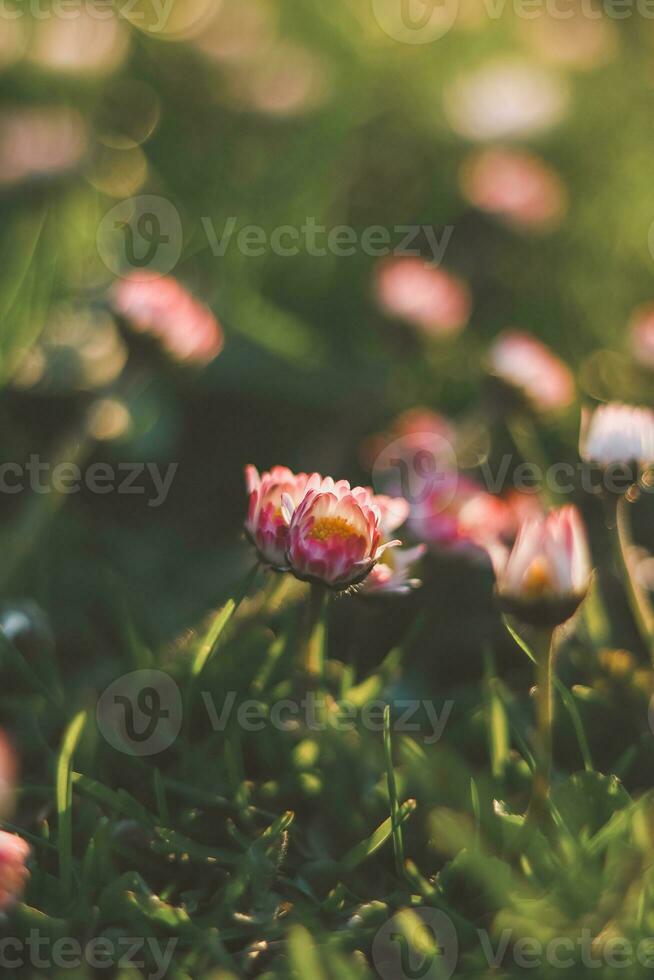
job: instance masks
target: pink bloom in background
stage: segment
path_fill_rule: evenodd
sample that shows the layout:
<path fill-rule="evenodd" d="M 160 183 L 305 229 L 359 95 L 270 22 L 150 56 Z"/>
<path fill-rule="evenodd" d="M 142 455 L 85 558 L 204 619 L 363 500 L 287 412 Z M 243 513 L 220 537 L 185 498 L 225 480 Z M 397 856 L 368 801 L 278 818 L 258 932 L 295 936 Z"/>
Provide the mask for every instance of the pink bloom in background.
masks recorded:
<path fill-rule="evenodd" d="M 592 462 L 605 466 L 616 464 L 628 465 L 635 463 L 646 465 L 654 463 L 654 412 L 647 408 L 641 408 L 615 402 L 597 407 L 592 414 L 583 412 L 580 436 L 580 455 L 586 462 Z"/>
<path fill-rule="evenodd" d="M 395 531 L 405 523 L 409 516 L 410 512 L 410 506 L 407 500 L 401 497 L 393 497 L 385 495 L 373 495 L 373 491 L 369 490 L 374 503 L 377 507 L 380 513 L 380 527 L 383 540 L 388 537 Z"/>
<path fill-rule="evenodd" d="M 324 480 L 318 473 L 308 474 L 304 473 L 296 474 L 286 467 L 276 466 L 261 475 L 254 466 L 248 465 L 245 471 L 247 492 L 249 496 L 249 507 L 245 525 L 246 533 L 256 548 L 263 561 L 280 570 L 286 570 L 288 566 L 286 555 L 288 540 L 288 522 L 282 511 L 282 496 L 286 496 L 289 505 L 294 511 L 309 489 L 316 490 L 322 487 Z"/>
<path fill-rule="evenodd" d="M 170 356 L 179 361 L 204 365 L 214 359 L 222 350 L 224 339 L 222 330 L 217 320 L 208 308 L 195 299 L 173 277 L 160 277 L 155 272 L 143 270 L 132 274 L 114 285 L 112 292 L 112 303 L 115 310 L 130 323 L 135 330 L 154 336 Z"/>
<path fill-rule="evenodd" d="M 417 453 L 426 452 L 437 461 L 444 457 L 453 464 L 453 447 L 456 437 L 456 432 L 452 423 L 443 416 L 426 408 L 418 407 L 403 412 L 393 421 L 389 430 L 375 434 L 364 441 L 361 448 L 361 455 L 364 465 L 374 470 L 374 474 L 382 478 L 384 473 L 392 471 L 397 475 L 397 467 L 395 461 L 399 458 L 406 460 L 409 465 L 415 464 Z"/>
<path fill-rule="evenodd" d="M 71 170 L 81 163 L 88 149 L 88 131 L 85 122 L 76 111 L 65 106 L 54 106 L 9 107 L 0 114 L 0 185 L 58 175 Z"/>
<path fill-rule="evenodd" d="M 504 500 L 487 492 L 476 482 L 453 471 L 440 473 L 427 498 L 414 506 L 408 525 L 414 538 L 421 540 L 438 551 L 475 557 L 482 557 L 488 543 L 506 535 L 511 527 L 512 517 L 508 506 Z"/>
<path fill-rule="evenodd" d="M 373 567 L 363 583 L 362 590 L 363 594 L 406 594 L 421 584 L 419 580 L 408 576 L 410 569 L 427 550 L 423 544 L 416 547 L 404 549 L 394 548 L 386 550 L 379 562 Z M 410 506 L 408 501 L 401 497 L 391 497 L 384 495 L 376 495 L 372 498 L 380 513 L 380 527 L 382 543 L 386 542 L 394 532 L 405 523 L 410 513 Z"/>
<path fill-rule="evenodd" d="M 502 498 L 507 508 L 508 522 L 504 534 L 505 539 L 510 543 L 514 541 L 520 526 L 527 519 L 543 517 L 544 513 L 542 502 L 537 493 L 515 490 L 509 490 Z"/>
<path fill-rule="evenodd" d="M 544 516 L 524 521 L 508 559 L 496 566 L 497 590 L 501 598 L 516 606 L 515 612 L 524 612 L 531 606 L 537 607 L 543 604 L 561 604 L 561 622 L 568 618 L 583 598 L 589 586 L 592 568 L 586 533 L 579 513 L 574 505 L 567 505 Z"/>
<path fill-rule="evenodd" d="M 370 491 L 361 487 L 351 488 L 347 481 L 335 482 L 327 477 L 319 490 L 310 490 L 296 508 L 293 499 L 286 494 L 283 498 L 283 513 L 289 523 L 287 560 L 293 573 L 301 580 L 316 581 L 338 590 L 344 590 L 363 581 L 388 548 L 400 543 L 395 541 L 382 544 L 382 515 Z"/>
<path fill-rule="evenodd" d="M 638 308 L 632 316 L 629 324 L 631 348 L 634 358 L 643 366 L 649 369 L 654 369 L 654 304 L 648 304 Z"/>
<path fill-rule="evenodd" d="M 489 371 L 508 385 L 520 391 L 535 409 L 544 412 L 553 411 L 567 407 L 574 400 L 575 388 L 573 376 L 569 368 L 544 344 L 526 332 L 518 331 L 506 331 L 499 336 L 489 351 Z"/>
<path fill-rule="evenodd" d="M 605 64 L 614 58 L 619 46 L 620 36 L 614 23 L 607 18 L 590 19 L 580 4 L 576 9 L 571 5 L 562 19 L 553 12 L 534 19 L 521 20 L 518 27 L 521 37 L 534 52 L 539 59 L 577 70 L 591 70 Z"/>
<path fill-rule="evenodd" d="M 474 154 L 463 164 L 460 180 L 464 196 L 479 209 L 497 215 L 513 225 L 530 230 L 546 230 L 555 226 L 563 216 L 566 208 L 566 194 L 564 186 L 557 174 L 539 157 L 529 152 L 496 148 L 489 148 Z"/>
<path fill-rule="evenodd" d="M 386 314 L 408 322 L 427 334 L 438 337 L 456 334 L 465 326 L 470 317 L 471 305 L 470 293 L 466 285 L 455 276 L 418 258 L 406 257 L 387 260 L 378 265 L 375 285 L 377 302 Z"/>
<path fill-rule="evenodd" d="M 26 841 L 17 835 L 0 830 L 0 910 L 7 910 L 23 893 L 29 874 L 26 863 L 30 853 L 30 848 Z"/>
<path fill-rule="evenodd" d="M 387 551 L 378 563 L 374 566 L 362 585 L 362 595 L 399 595 L 406 594 L 419 587 L 421 583 L 420 579 L 410 577 L 411 568 L 422 558 L 426 551 L 425 545 L 421 544 L 412 548 L 397 548 Z"/>

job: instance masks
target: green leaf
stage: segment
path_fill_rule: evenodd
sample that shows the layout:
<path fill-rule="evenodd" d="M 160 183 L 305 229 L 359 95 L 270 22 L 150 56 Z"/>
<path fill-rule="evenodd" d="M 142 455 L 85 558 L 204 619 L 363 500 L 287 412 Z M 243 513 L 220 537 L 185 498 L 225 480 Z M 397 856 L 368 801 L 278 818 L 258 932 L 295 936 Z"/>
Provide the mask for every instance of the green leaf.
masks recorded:
<path fill-rule="evenodd" d="M 81 711 L 75 717 L 66 730 L 64 735 L 57 765 L 56 786 L 56 799 L 58 819 L 58 840 L 60 877 L 64 894 L 70 898 L 72 882 L 72 761 L 87 719 L 87 712 Z"/>
<path fill-rule="evenodd" d="M 288 946 L 291 971 L 298 980 L 327 980 L 327 976 L 323 970 L 321 964 L 322 957 L 318 955 L 309 931 L 304 926 L 296 925 L 290 931 L 288 938 Z"/>
<path fill-rule="evenodd" d="M 345 873 L 351 872 L 366 860 L 373 855 L 391 838 L 395 824 L 389 816 L 369 837 L 362 841 L 349 851 L 338 863 L 339 870 Z M 415 810 L 417 805 L 415 800 L 409 798 L 398 810 L 396 825 L 400 826 Z"/>

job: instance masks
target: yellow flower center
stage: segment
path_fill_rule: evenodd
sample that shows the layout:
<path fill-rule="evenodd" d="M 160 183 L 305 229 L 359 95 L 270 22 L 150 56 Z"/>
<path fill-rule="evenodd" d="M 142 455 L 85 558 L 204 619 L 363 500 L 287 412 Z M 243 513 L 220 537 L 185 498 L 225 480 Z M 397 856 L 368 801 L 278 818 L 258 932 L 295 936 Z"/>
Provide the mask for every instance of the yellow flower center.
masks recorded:
<path fill-rule="evenodd" d="M 532 563 L 525 575 L 524 582 L 524 591 L 533 597 L 537 597 L 552 589 L 551 571 L 546 561 L 541 558 L 537 558 Z"/>
<path fill-rule="evenodd" d="M 310 535 L 313 539 L 323 541 L 335 536 L 344 540 L 353 536 L 357 537 L 359 536 L 352 524 L 345 519 L 340 517 L 323 517 L 317 519 L 311 528 Z"/>

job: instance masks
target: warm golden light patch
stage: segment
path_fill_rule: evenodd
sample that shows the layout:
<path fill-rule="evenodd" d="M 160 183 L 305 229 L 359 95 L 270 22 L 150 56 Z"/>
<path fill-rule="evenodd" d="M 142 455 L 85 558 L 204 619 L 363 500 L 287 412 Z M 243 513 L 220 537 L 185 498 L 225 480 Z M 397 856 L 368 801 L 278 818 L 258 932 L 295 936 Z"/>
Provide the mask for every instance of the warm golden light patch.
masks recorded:
<path fill-rule="evenodd" d="M 310 535 L 313 539 L 323 541 L 335 536 L 344 540 L 351 537 L 360 537 L 352 524 L 345 519 L 340 517 L 323 517 L 316 520 L 310 531 Z"/>
<path fill-rule="evenodd" d="M 532 563 L 525 575 L 524 582 L 524 591 L 531 596 L 536 597 L 552 589 L 552 581 L 550 569 L 547 562 L 541 558 L 537 558 Z"/>

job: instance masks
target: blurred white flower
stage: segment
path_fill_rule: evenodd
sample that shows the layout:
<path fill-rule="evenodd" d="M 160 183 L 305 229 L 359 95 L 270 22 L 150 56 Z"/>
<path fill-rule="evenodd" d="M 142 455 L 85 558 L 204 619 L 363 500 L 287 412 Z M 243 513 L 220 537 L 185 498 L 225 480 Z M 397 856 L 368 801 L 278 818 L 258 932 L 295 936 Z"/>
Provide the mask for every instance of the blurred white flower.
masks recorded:
<path fill-rule="evenodd" d="M 580 436 L 580 455 L 585 461 L 607 466 L 614 464 L 628 465 L 636 463 L 646 466 L 654 461 L 654 412 L 647 408 L 641 408 L 615 402 L 600 406 L 591 414 L 583 412 Z"/>
<path fill-rule="evenodd" d="M 565 114 L 568 102 L 568 89 L 562 78 L 553 72 L 525 61 L 513 60 L 490 61 L 472 72 L 455 78 L 445 91 L 444 102 L 445 111 L 452 128 L 461 135 L 472 140 L 490 140 L 527 137 L 545 130 L 560 121 Z"/>

